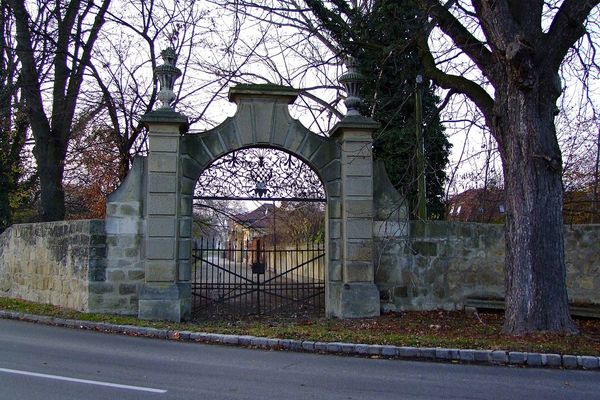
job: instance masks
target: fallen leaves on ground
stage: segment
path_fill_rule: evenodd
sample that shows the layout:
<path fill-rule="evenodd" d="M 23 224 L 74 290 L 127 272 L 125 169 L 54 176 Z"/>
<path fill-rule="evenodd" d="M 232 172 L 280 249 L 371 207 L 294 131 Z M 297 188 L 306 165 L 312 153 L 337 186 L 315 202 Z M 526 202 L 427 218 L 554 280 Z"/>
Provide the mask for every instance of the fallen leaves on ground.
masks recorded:
<path fill-rule="evenodd" d="M 581 335 L 573 335 L 544 332 L 521 336 L 507 336 L 502 334 L 503 314 L 494 312 L 466 313 L 462 311 L 440 311 L 388 313 L 375 318 L 341 320 L 298 314 L 291 317 L 275 316 L 253 316 L 235 319 L 211 318 L 200 318 L 188 323 L 173 323 L 161 321 L 142 321 L 130 316 L 82 313 L 58 307 L 5 298 L 0 298 L 0 309 L 64 318 L 126 325 L 147 326 L 172 330 L 179 340 L 179 331 L 193 331 L 247 335 L 304 340 L 336 342 L 345 342 L 407 346 L 483 349 L 495 349 L 581 355 L 600 355 L 600 319 L 575 319 Z"/>

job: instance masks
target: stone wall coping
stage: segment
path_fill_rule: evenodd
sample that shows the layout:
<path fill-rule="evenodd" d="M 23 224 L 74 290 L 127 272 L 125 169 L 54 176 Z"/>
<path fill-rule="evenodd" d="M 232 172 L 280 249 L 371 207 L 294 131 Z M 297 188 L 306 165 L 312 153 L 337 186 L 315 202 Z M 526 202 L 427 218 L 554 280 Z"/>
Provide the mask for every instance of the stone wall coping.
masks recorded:
<path fill-rule="evenodd" d="M 408 220 L 407 222 L 417 224 L 428 225 L 441 225 L 464 226 L 469 225 L 474 226 L 491 227 L 504 228 L 505 224 L 503 223 L 493 223 L 477 222 L 465 221 L 443 220 Z M 600 224 L 564 224 L 564 229 L 576 229 L 580 228 L 587 229 L 585 228 L 594 229 L 600 229 Z"/>
<path fill-rule="evenodd" d="M 324 354 L 347 355 L 404 360 L 425 361 L 503 366 L 514 366 L 538 368 L 556 368 L 590 370 L 600 372 L 600 357 L 524 352 L 514 352 L 503 350 L 488 350 L 414 347 L 371 344 L 361 344 L 337 342 L 321 342 L 286 339 L 187 331 L 179 330 L 162 329 L 67 319 L 0 310 L 0 318 L 78 329 L 90 330 L 141 337 L 179 341 L 258 348 L 268 350 L 281 350 Z"/>
<path fill-rule="evenodd" d="M 250 99 L 255 98 L 268 97 L 272 98 L 279 97 L 285 100 L 288 104 L 292 104 L 297 98 L 299 94 L 299 90 L 289 86 L 270 84 L 240 84 L 230 88 L 228 94 L 228 98 L 230 102 L 238 102 L 245 97 Z"/>
<path fill-rule="evenodd" d="M 360 116 L 347 116 L 335 124 L 333 128 L 330 131 L 329 135 L 331 138 L 335 138 L 340 135 L 343 131 L 348 129 L 365 130 L 369 130 L 373 131 L 377 129 L 382 125 L 375 121 L 370 118 L 358 115 Z"/>
<path fill-rule="evenodd" d="M 73 224 L 84 224 L 88 223 L 92 224 L 97 223 L 103 223 L 106 221 L 103 219 L 79 219 L 75 220 L 64 220 L 41 222 L 35 222 L 12 224 L 6 229 L 12 228 L 36 226 L 50 226 L 60 224 L 66 224 L 64 225 Z"/>
<path fill-rule="evenodd" d="M 153 124 L 172 124 L 178 126 L 180 133 L 182 134 L 187 132 L 189 128 L 189 122 L 188 118 L 184 115 L 175 111 L 169 110 L 158 109 L 150 112 L 144 115 L 140 118 L 140 122 L 147 127 Z"/>

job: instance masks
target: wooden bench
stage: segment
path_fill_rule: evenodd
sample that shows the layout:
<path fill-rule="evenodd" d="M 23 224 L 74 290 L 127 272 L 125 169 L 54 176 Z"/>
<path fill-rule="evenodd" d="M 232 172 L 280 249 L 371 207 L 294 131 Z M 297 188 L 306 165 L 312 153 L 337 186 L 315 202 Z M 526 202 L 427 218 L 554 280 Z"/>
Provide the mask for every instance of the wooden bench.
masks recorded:
<path fill-rule="evenodd" d="M 487 298 L 468 297 L 464 304 L 466 310 L 472 309 L 473 311 L 478 310 L 504 310 L 504 299 L 496 298 L 489 299 Z M 600 319 L 600 305 L 577 305 L 571 304 L 570 307 L 571 315 L 574 316 L 588 318 L 596 318 Z"/>

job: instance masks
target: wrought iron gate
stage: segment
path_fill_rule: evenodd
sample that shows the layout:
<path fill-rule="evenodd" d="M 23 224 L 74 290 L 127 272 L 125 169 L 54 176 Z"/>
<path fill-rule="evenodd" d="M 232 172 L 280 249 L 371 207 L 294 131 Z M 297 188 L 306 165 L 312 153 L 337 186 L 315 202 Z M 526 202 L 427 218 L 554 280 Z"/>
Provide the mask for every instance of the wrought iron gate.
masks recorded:
<path fill-rule="evenodd" d="M 193 260 L 194 264 L 192 289 L 193 299 L 193 311 L 196 316 L 251 315 L 261 315 L 320 314 L 324 313 L 325 278 L 324 244 L 297 245 L 292 248 L 272 249 L 263 238 L 239 245 L 230 244 L 223 246 L 214 240 L 198 239 L 193 250 Z"/>

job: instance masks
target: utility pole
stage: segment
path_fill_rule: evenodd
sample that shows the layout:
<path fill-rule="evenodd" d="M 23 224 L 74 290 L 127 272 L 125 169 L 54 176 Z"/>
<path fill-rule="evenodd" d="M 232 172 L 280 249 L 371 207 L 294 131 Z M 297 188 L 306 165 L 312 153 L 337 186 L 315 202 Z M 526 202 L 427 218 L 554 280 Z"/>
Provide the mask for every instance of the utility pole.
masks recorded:
<path fill-rule="evenodd" d="M 272 248 L 273 248 L 272 254 L 273 258 L 273 266 L 274 274 L 277 275 L 277 253 L 276 238 L 277 240 L 276 233 L 276 218 L 275 211 L 276 209 L 275 200 L 272 201 L 273 207 L 273 231 L 272 236 L 273 244 Z"/>
<path fill-rule="evenodd" d="M 422 75 L 416 75 L 415 100 L 415 109 L 416 131 L 416 148 L 417 170 L 418 189 L 417 200 L 417 217 L 422 220 L 427 220 L 426 199 L 426 193 L 424 145 L 424 141 L 422 125 L 422 87 L 423 79 Z"/>
<path fill-rule="evenodd" d="M 598 203 L 598 195 L 600 175 L 600 128 L 599 126 L 598 131 L 596 147 L 596 158 L 594 174 L 593 190 L 593 194 L 591 208 L 590 223 L 596 223 L 600 222 L 599 216 L 598 214 L 599 210 Z"/>

